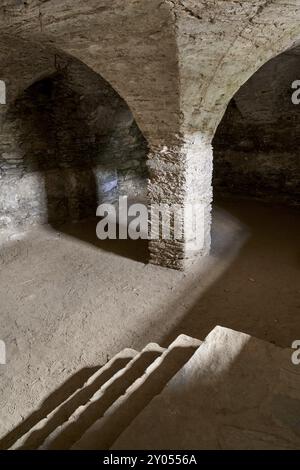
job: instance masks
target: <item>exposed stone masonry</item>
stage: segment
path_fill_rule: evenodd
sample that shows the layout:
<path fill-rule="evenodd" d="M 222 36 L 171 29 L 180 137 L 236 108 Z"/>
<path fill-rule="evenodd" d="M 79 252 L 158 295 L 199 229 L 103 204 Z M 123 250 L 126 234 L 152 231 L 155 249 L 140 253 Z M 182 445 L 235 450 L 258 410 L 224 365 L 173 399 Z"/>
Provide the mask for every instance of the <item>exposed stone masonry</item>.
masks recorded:
<path fill-rule="evenodd" d="M 300 36 L 300 6 L 297 0 L 250 0 L 244 1 L 202 0 L 88 0 L 84 2 L 80 0 L 28 0 L 24 3 L 13 0 L 4 0 L 0 12 L 0 36 L 3 77 L 8 82 L 9 94 L 26 88 L 45 74 L 44 61 L 45 52 L 54 49 L 79 59 L 107 81 L 126 102 L 149 146 L 151 155 L 156 154 L 156 171 L 151 167 L 151 179 L 148 190 L 148 201 L 174 201 L 174 194 L 170 195 L 170 181 L 180 183 L 172 187 L 183 205 L 192 198 L 192 187 L 197 189 L 195 196 L 198 202 L 204 203 L 203 225 L 205 234 L 210 232 L 210 209 L 213 154 L 211 150 L 212 140 L 228 104 L 240 87 L 266 62 L 295 44 Z M 161 265 L 184 268 L 184 261 L 194 257 L 197 252 L 190 253 L 188 248 L 189 242 L 188 238 L 178 245 L 175 241 L 167 250 L 164 243 L 151 250 L 151 261 Z M 28 72 L 28 60 L 24 72 L 24 80 L 31 82 L 24 87 L 16 86 L 10 60 L 24 62 L 23 55 L 33 64 Z M 159 174 L 159 166 L 163 167 L 165 149 L 172 154 L 172 170 Z M 199 151 L 199 161 L 195 164 L 193 155 Z M 208 249 L 198 248 L 198 254 L 203 255 Z"/>
<path fill-rule="evenodd" d="M 115 202 L 118 196 L 124 194 L 133 199 L 146 197 L 147 170 L 146 166 L 147 144 L 137 126 L 127 105 L 105 81 L 87 67 L 74 60 L 66 68 L 35 83 L 23 92 L 2 115 L 0 173 L 1 177 L 0 228 L 38 223 L 50 223 L 57 224 L 95 216 L 97 205 L 102 202 Z"/>

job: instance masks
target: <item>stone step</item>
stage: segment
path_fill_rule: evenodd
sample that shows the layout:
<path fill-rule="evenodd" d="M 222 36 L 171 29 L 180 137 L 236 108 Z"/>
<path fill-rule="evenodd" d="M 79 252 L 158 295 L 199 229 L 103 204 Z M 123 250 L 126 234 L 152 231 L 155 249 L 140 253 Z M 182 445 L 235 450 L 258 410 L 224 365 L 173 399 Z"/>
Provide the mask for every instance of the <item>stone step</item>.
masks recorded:
<path fill-rule="evenodd" d="M 166 384 L 190 358 L 199 347 L 202 341 L 183 335 L 181 335 L 170 345 L 168 349 L 147 368 L 144 374 L 140 377 L 127 389 L 126 393 L 118 398 L 107 410 L 101 418 L 96 421 L 92 425 L 73 446 L 71 450 L 86 450 L 91 449 L 96 450 L 105 449 L 109 449 L 114 442 L 123 431 L 154 397 L 162 391 Z"/>
<path fill-rule="evenodd" d="M 102 386 L 113 377 L 116 373 L 124 368 L 132 359 L 138 355 L 138 352 L 132 349 L 126 348 L 115 356 L 92 375 L 88 379 L 84 384 L 65 399 L 48 414 L 40 419 L 23 435 L 14 443 L 8 447 L 13 450 L 17 449 L 22 450 L 36 449 L 41 445 L 50 433 L 66 421 L 78 407 L 86 403 L 94 394 Z"/>
<path fill-rule="evenodd" d="M 110 448 L 116 450 L 138 449 L 157 450 L 166 449 L 170 450 L 233 449 L 300 449 L 300 368 L 292 363 L 292 351 L 279 348 L 274 345 L 226 328 L 216 327 L 208 336 L 192 357 L 168 383 L 161 393 L 154 398 L 132 422 Z"/>
<path fill-rule="evenodd" d="M 66 450 L 70 448 L 94 422 L 102 416 L 106 411 L 120 396 L 124 394 L 131 384 L 137 380 L 145 371 L 165 350 L 156 344 L 152 343 L 148 345 L 128 363 L 126 367 L 118 372 L 99 389 L 85 404 L 78 407 L 66 422 L 56 428 L 45 440 L 39 449 L 46 450 Z"/>

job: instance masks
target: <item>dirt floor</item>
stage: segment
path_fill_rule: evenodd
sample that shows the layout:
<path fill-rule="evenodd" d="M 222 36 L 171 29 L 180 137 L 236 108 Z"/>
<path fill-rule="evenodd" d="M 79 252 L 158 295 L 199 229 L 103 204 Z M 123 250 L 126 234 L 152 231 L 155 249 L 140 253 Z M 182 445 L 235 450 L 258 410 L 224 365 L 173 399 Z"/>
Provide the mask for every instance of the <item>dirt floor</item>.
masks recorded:
<path fill-rule="evenodd" d="M 300 219 L 298 211 L 246 202 L 223 202 L 214 208 L 213 245 L 211 256 L 197 261 L 187 274 L 153 266 L 147 264 L 147 245 L 143 242 L 121 241 L 98 242 L 95 235 L 95 222 L 66 227 L 59 232 L 50 227 L 42 227 L 20 235 L 12 235 L 7 242 L 2 241 L 0 257 L 0 339 L 5 341 L 7 348 L 7 365 L 0 365 L 1 388 L 0 433 L 2 437 L 10 430 L 41 405 L 44 400 L 73 374 L 83 377 L 88 368 L 101 365 L 124 347 L 140 349 L 149 342 L 156 341 L 165 347 L 178 335 L 184 333 L 203 339 L 214 326 L 221 325 L 245 332 L 284 347 L 291 346 L 292 341 L 300 338 Z"/>

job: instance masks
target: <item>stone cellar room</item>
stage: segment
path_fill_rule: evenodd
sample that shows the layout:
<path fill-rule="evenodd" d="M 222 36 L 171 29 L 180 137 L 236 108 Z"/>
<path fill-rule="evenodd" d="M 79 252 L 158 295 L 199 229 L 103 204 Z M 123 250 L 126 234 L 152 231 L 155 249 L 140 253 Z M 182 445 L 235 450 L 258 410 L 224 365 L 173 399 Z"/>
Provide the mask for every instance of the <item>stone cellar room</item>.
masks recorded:
<path fill-rule="evenodd" d="M 300 2 L 293 0 L 0 0 L 0 463 L 7 450 L 98 451 L 110 451 L 111 464 L 120 451 L 177 451 L 179 460 L 185 453 L 206 450 L 300 450 Z"/>

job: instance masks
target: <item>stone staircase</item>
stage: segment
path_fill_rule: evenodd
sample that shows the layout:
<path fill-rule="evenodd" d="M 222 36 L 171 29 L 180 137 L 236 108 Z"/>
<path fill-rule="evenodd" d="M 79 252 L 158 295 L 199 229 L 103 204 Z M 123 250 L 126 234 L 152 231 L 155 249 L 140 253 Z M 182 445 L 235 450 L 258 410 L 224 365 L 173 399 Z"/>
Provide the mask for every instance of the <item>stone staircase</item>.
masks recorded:
<path fill-rule="evenodd" d="M 278 348 L 271 344 L 222 327 L 216 327 L 203 342 L 184 335 L 179 336 L 166 350 L 155 344 L 149 344 L 140 352 L 128 348 L 117 355 L 103 367 L 91 375 L 81 388 L 75 391 L 49 413 L 41 418 L 25 433 L 14 440 L 9 449 L 71 449 L 75 450 L 94 449 L 300 449 L 300 366 L 293 366 L 291 359 L 291 351 Z"/>

